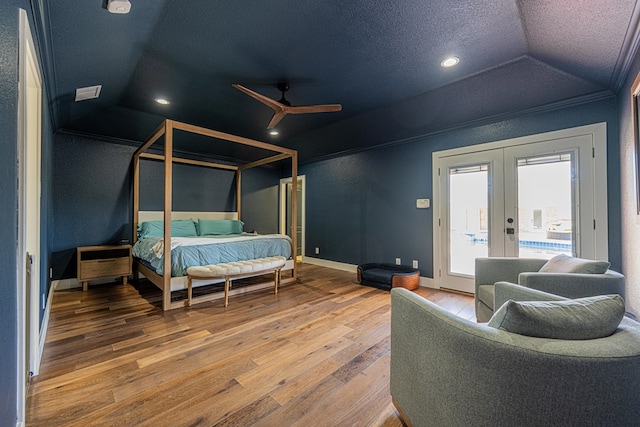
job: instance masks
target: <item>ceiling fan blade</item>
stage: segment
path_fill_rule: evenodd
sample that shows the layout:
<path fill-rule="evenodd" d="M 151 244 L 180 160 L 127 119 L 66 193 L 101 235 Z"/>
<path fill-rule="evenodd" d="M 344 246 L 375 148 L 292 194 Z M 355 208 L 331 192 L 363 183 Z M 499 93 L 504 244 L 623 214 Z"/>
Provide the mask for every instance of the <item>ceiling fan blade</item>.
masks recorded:
<path fill-rule="evenodd" d="M 316 113 L 323 112 L 338 112 L 342 110 L 342 106 L 339 104 L 325 104 L 323 105 L 295 106 L 285 107 L 285 111 L 290 114 Z"/>
<path fill-rule="evenodd" d="M 233 87 L 239 90 L 270 107 L 276 111 L 276 113 L 284 111 L 285 106 L 279 102 L 268 97 L 251 90 L 241 85 L 237 84 L 232 84 Z"/>
<path fill-rule="evenodd" d="M 267 127 L 267 129 L 271 129 L 273 128 L 286 116 L 287 112 L 285 111 L 281 111 L 279 112 L 275 112 L 275 113 L 272 118 Z"/>
<path fill-rule="evenodd" d="M 288 114 L 320 113 L 321 112 L 337 112 L 342 110 L 342 106 L 339 104 L 329 104 L 298 106 L 291 106 L 286 103 L 280 102 L 249 89 L 239 84 L 232 84 L 233 87 L 241 91 L 268 106 L 274 110 L 274 114 L 267 127 L 267 129 L 272 129 Z M 284 95 L 288 87 L 282 89 L 283 94 L 282 99 L 286 101 Z"/>

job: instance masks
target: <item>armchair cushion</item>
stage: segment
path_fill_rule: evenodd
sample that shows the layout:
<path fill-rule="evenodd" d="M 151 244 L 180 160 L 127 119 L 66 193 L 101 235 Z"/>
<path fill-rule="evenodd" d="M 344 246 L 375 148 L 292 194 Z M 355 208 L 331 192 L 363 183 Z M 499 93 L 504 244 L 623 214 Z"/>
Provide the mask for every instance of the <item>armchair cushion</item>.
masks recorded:
<path fill-rule="evenodd" d="M 619 295 L 602 295 L 592 297 L 560 301 L 534 301 L 518 302 L 510 300 L 500 307 L 489 321 L 488 326 L 514 333 L 533 337 L 572 340 L 586 340 L 607 337 L 615 332 L 623 317 L 625 312 L 624 302 Z"/>
<path fill-rule="evenodd" d="M 494 302 L 495 306 L 499 308 L 509 300 L 520 301 L 558 301 L 570 299 L 561 296 L 534 289 L 508 282 L 503 281 L 501 282 L 496 282 L 494 287 L 495 293 Z"/>
<path fill-rule="evenodd" d="M 572 273 L 595 274 L 604 274 L 608 269 L 611 263 L 604 261 L 597 261 L 574 257 L 568 256 L 564 254 L 560 254 L 547 261 L 538 272 L 557 273 Z"/>

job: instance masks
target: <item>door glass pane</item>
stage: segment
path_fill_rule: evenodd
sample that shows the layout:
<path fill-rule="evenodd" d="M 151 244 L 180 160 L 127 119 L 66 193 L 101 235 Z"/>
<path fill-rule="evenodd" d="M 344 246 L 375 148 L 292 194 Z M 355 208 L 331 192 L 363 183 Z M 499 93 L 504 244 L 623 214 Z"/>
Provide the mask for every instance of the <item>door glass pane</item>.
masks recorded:
<path fill-rule="evenodd" d="M 517 163 L 518 215 L 518 253 L 520 257 L 531 257 L 548 259 L 559 254 L 573 255 L 575 243 L 575 221 L 573 208 L 572 161 L 573 155 L 570 153 L 558 154 L 518 159 Z"/>
<path fill-rule="evenodd" d="M 475 272 L 475 257 L 488 257 L 488 164 L 449 169 L 449 271 L 453 273 L 473 276 Z"/>

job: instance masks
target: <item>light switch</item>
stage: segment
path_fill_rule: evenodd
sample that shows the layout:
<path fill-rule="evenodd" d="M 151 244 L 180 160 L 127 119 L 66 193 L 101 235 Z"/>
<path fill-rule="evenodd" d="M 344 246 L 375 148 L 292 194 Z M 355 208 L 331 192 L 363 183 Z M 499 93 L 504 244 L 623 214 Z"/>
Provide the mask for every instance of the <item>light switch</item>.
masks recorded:
<path fill-rule="evenodd" d="M 430 206 L 430 199 L 416 199 L 416 208 L 423 209 L 429 208 Z"/>

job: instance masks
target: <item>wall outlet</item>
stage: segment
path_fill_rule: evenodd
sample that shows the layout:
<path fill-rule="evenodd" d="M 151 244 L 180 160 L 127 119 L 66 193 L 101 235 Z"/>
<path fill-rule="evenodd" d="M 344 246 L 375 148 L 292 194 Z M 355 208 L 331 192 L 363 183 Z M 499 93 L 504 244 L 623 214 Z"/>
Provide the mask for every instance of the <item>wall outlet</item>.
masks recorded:
<path fill-rule="evenodd" d="M 418 268 L 418 260 L 413 260 L 412 263 L 412 267 L 414 268 Z"/>
<path fill-rule="evenodd" d="M 315 247 L 315 254 L 319 254 L 319 247 Z"/>
<path fill-rule="evenodd" d="M 396 258 L 395 261 L 396 265 L 401 265 L 401 258 Z"/>

